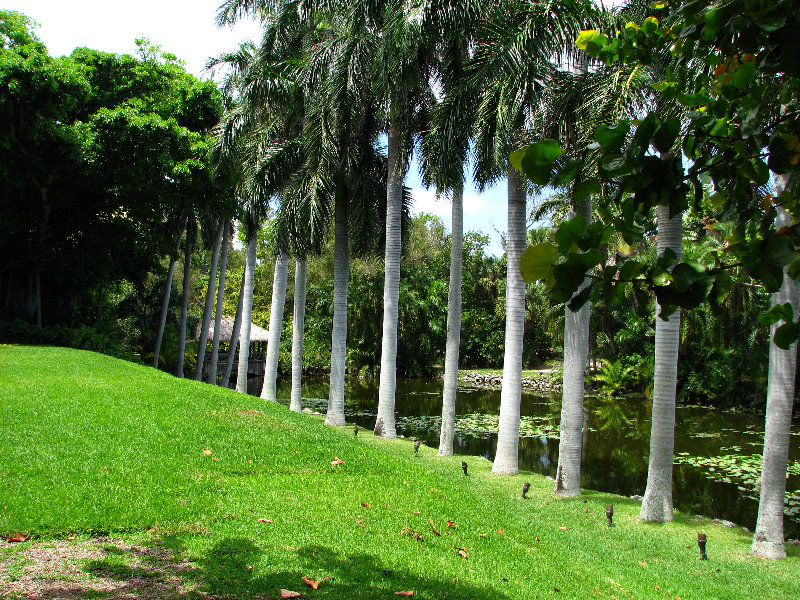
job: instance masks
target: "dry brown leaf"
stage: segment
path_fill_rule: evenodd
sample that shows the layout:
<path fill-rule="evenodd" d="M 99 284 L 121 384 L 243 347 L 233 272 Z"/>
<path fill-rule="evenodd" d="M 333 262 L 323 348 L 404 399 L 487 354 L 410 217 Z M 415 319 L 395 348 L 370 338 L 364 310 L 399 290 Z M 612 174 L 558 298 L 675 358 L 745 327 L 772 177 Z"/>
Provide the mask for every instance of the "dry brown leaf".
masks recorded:
<path fill-rule="evenodd" d="M 345 463 L 344 462 L 344 461 L 335 456 L 334 459 L 330 464 L 334 466 Z"/>
<path fill-rule="evenodd" d="M 640 560 L 637 562 L 642 566 L 648 566 L 648 563 Z"/>
<path fill-rule="evenodd" d="M 417 510 L 413 511 L 413 514 L 418 515 L 420 515 L 420 511 L 415 511 Z"/>
<path fill-rule="evenodd" d="M 500 528 L 498 528 L 497 533 L 501 535 L 503 534 L 503 530 Z"/>
<path fill-rule="evenodd" d="M 212 451 L 207 449 L 205 450 L 203 450 L 203 454 L 207 456 L 211 456 L 212 455 Z"/>
<path fill-rule="evenodd" d="M 316 581 L 310 578 L 303 576 L 302 581 L 308 586 L 315 590 L 317 590 L 321 582 L 320 581 Z"/>
<path fill-rule="evenodd" d="M 537 542 L 541 541 L 539 537 L 537 537 L 539 536 L 535 537 L 535 541 Z"/>
<path fill-rule="evenodd" d="M 5 540 L 10 543 L 18 543 L 25 542 L 29 537 L 29 535 L 18 532 L 14 532 L 16 533 Z"/>
<path fill-rule="evenodd" d="M 302 597 L 302 594 L 298 592 L 282 589 L 280 589 L 280 597 L 283 599 L 294 599 Z"/>
<path fill-rule="evenodd" d="M 75 533 L 74 533 L 66 539 L 70 541 L 73 540 L 77 538 L 77 534 Z"/>
<path fill-rule="evenodd" d="M 256 521 L 260 522 L 265 523 L 275 523 L 273 522 L 275 521 L 264 518 L 260 518 Z"/>
<path fill-rule="evenodd" d="M 656 590 L 661 590 L 662 588 L 658 584 L 654 584 L 656 585 L 654 586 Z"/>
<path fill-rule="evenodd" d="M 455 528 L 456 526 L 456 524 L 452 521 L 448 520 L 447 522 L 447 526 L 451 528 Z"/>
<path fill-rule="evenodd" d="M 563 531 L 567 531 L 569 529 L 565 526 L 562 526 L 558 528 Z"/>
<path fill-rule="evenodd" d="M 368 502 L 362 502 L 361 505 L 363 507 L 370 508 L 370 503 Z"/>
<path fill-rule="evenodd" d="M 463 550 L 458 550 L 458 552 L 457 552 L 461 557 L 466 558 L 467 558 L 467 553 Z"/>
<path fill-rule="evenodd" d="M 488 535 L 484 533 L 479 534 L 480 537 L 488 537 Z"/>
<path fill-rule="evenodd" d="M 220 460 L 220 459 L 216 457 L 212 457 L 212 460 L 219 462 Z"/>
<path fill-rule="evenodd" d="M 414 595 L 414 590 L 409 590 L 405 591 L 401 591 L 395 592 L 395 595 L 402 596 L 410 597 Z"/>

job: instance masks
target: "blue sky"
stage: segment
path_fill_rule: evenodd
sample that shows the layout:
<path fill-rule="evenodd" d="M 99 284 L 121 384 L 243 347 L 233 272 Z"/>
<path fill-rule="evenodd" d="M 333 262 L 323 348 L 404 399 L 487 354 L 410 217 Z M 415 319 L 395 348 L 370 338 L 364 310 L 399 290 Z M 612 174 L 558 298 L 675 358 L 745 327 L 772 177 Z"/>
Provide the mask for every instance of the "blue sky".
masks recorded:
<path fill-rule="evenodd" d="M 242 22 L 232 29 L 216 27 L 214 20 L 217 9 L 222 0 L 138 0 L 134 2 L 122 2 L 114 0 L 2 0 L 2 8 L 23 12 L 39 23 L 37 34 L 54 56 L 69 54 L 75 47 L 82 46 L 117 53 L 135 53 L 134 39 L 144 36 L 185 62 L 188 70 L 201 78 L 210 77 L 203 69 L 208 57 L 236 47 L 241 40 L 259 38 L 259 28 L 255 22 Z M 500 234 L 507 229 L 506 184 L 503 180 L 480 195 L 469 180 L 465 185 L 464 210 L 464 229 L 485 232 L 492 241 L 486 252 L 501 256 Z M 421 187 L 416 164 L 412 165 L 405 183 L 413 189 L 414 212 L 426 212 L 440 216 L 449 229 L 451 221 L 449 200 L 436 200 L 435 191 Z"/>

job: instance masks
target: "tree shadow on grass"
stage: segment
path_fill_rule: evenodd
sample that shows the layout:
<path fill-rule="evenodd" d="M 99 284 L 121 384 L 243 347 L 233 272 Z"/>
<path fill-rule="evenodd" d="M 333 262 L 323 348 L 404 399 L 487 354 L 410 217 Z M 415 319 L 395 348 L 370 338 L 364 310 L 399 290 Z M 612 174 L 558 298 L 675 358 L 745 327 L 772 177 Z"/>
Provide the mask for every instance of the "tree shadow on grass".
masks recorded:
<path fill-rule="evenodd" d="M 503 600 L 509 597 L 495 589 L 467 584 L 445 577 L 423 578 L 383 562 L 379 557 L 362 552 L 338 552 L 321 544 L 285 549 L 285 564 L 298 565 L 296 569 L 282 569 L 265 561 L 267 553 L 252 540 L 241 537 L 230 537 L 219 540 L 200 556 L 193 556 L 184 544 L 185 536 L 176 535 L 134 544 L 107 538 L 96 538 L 79 543 L 57 542 L 56 547 L 44 547 L 39 551 L 52 554 L 37 556 L 34 560 L 52 566 L 52 560 L 58 560 L 59 566 L 46 572 L 28 572 L 9 587 L 0 585 L 0 597 L 34 600 L 103 598 L 107 600 L 137 599 L 142 600 L 273 600 L 279 598 L 281 588 L 299 592 L 307 599 L 384 599 L 394 597 L 394 592 L 413 590 L 415 598 L 462 600 Z M 318 590 L 313 590 L 302 581 L 304 576 L 322 580 Z"/>
<path fill-rule="evenodd" d="M 254 598 L 278 598 L 282 588 L 302 593 L 305 598 L 336 599 L 346 598 L 381 599 L 394 596 L 394 592 L 412 590 L 417 598 L 490 600 L 502 600 L 508 596 L 488 587 L 482 588 L 447 579 L 423 579 L 409 573 L 397 573 L 375 556 L 357 552 L 342 554 L 324 546 L 313 545 L 285 551 L 294 553 L 302 569 L 281 571 L 252 567 L 262 557 L 262 551 L 251 540 L 240 538 L 226 538 L 213 546 L 206 557 L 199 562 L 198 574 L 203 580 L 202 588 L 215 598 L 235 600 Z M 315 591 L 304 584 L 301 578 L 311 573 L 327 573 L 326 578 Z"/>

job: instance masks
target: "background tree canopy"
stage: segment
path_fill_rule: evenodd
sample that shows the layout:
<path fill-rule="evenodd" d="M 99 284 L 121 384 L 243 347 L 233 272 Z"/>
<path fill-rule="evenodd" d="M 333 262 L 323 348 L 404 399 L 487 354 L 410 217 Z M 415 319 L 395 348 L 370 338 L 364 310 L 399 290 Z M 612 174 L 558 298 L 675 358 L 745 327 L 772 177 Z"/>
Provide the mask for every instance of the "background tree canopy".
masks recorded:
<path fill-rule="evenodd" d="M 145 40 L 138 40 L 140 57 L 114 55 L 84 48 L 76 49 L 70 57 L 53 58 L 32 31 L 33 23 L 20 13 L 1 11 L 0 16 L 0 152 L 0 225 L 5 233 L 0 244 L 3 257 L 0 269 L 0 296 L 4 314 L 47 324 L 88 322 L 97 318 L 102 295 L 124 280 L 140 287 L 168 250 L 172 217 L 181 207 L 204 205 L 215 193 L 208 170 L 209 129 L 216 123 L 221 111 L 220 96 L 213 82 L 202 82 L 187 73 L 174 57 L 162 52 Z"/>

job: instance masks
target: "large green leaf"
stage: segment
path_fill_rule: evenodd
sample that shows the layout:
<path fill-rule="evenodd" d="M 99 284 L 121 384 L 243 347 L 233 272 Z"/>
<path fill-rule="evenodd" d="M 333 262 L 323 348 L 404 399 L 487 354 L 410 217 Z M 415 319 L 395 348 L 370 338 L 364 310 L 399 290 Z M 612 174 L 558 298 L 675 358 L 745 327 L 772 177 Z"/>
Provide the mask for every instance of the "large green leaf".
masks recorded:
<path fill-rule="evenodd" d="M 579 237 L 583 234 L 586 229 L 586 220 L 581 214 L 571 219 L 563 222 L 558 228 L 555 235 L 555 241 L 559 251 L 564 255 L 571 249 L 574 244 L 577 244 Z"/>
<path fill-rule="evenodd" d="M 563 151 L 555 140 L 546 139 L 513 152 L 508 156 L 513 167 L 524 174 L 532 181 L 538 185 L 547 185 L 552 180 L 554 163 L 561 155 Z"/>
<path fill-rule="evenodd" d="M 527 247 L 522 254 L 520 260 L 520 270 L 524 280 L 530 283 L 540 280 L 546 280 L 551 274 L 558 259 L 558 250 L 552 243 L 546 242 Z"/>

